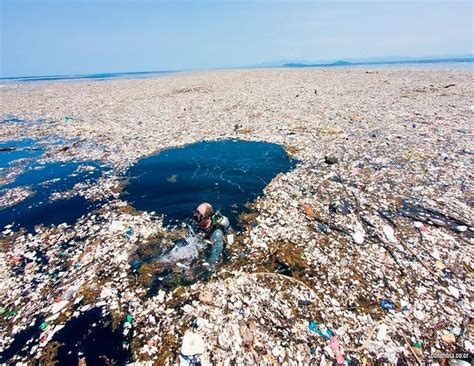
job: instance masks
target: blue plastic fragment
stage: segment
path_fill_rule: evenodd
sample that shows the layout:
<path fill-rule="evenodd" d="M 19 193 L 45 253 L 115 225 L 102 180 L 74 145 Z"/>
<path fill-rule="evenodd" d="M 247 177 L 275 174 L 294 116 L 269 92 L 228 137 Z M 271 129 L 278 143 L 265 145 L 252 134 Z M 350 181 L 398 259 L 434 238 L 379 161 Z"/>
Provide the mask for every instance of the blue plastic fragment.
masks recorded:
<path fill-rule="evenodd" d="M 321 330 L 318 325 L 315 321 L 310 321 L 309 324 L 309 330 L 312 332 L 314 332 L 319 335 L 323 337 L 328 340 L 333 336 L 333 335 L 332 331 L 326 328 L 324 331 Z"/>
<path fill-rule="evenodd" d="M 333 335 L 332 331 L 328 329 L 326 329 L 323 334 L 324 337 L 328 339 L 330 339 Z"/>
<path fill-rule="evenodd" d="M 380 302 L 381 307 L 386 310 L 391 310 L 395 309 L 395 305 L 392 301 L 382 299 Z"/>
<path fill-rule="evenodd" d="M 130 226 L 129 226 L 126 232 L 126 236 L 129 238 L 131 238 L 133 234 L 133 232 L 134 232 L 132 227 Z"/>
<path fill-rule="evenodd" d="M 197 318 L 193 318 L 190 322 L 189 324 L 191 326 L 189 327 L 196 328 L 198 327 Z"/>
<path fill-rule="evenodd" d="M 309 330 L 312 332 L 317 332 L 319 329 L 317 323 L 313 321 L 310 321 L 309 324 Z"/>

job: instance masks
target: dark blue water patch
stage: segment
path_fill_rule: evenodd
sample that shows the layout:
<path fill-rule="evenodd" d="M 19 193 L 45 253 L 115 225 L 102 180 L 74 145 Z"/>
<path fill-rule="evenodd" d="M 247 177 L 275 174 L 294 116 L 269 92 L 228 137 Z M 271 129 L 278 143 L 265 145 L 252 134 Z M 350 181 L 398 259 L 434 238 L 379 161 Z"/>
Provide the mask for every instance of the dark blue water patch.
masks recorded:
<path fill-rule="evenodd" d="M 20 140 L 16 140 L 12 141 L 0 142 L 0 177 L 3 170 L 9 167 L 16 161 L 20 159 L 27 159 L 38 158 L 43 154 L 44 150 L 36 145 L 35 140 L 31 139 L 24 139 Z"/>
<path fill-rule="evenodd" d="M 77 170 L 83 163 L 74 161 L 65 163 L 61 162 L 55 162 L 43 164 L 36 164 L 35 167 L 24 172 L 17 177 L 14 182 L 5 185 L 1 188 L 11 188 L 21 186 L 42 185 L 42 187 L 52 187 L 56 191 L 72 188 L 71 183 L 75 184 L 86 178 L 97 178 L 100 169 L 96 163 L 87 163 L 85 165 L 94 166 L 94 171 L 86 171 L 76 172 Z M 67 177 L 76 179 L 63 179 Z"/>
<path fill-rule="evenodd" d="M 127 79 L 146 78 L 166 75 L 179 72 L 177 71 L 143 71 L 139 72 L 132 72 L 110 73 L 83 74 L 73 75 L 55 75 L 33 76 L 24 76 L 12 77 L 0 78 L 0 80 L 11 82 L 27 82 L 50 81 L 73 80 L 79 80 L 83 79 L 88 80 Z"/>
<path fill-rule="evenodd" d="M 282 146 L 272 143 L 227 140 L 223 141 L 201 142 L 181 148 L 168 149 L 157 154 L 140 160 L 128 170 L 129 182 L 122 196 L 139 210 L 154 211 L 165 216 L 165 223 L 170 224 L 181 222 L 190 217 L 200 202 L 209 202 L 224 215 L 228 216 L 233 226 L 237 226 L 239 214 L 245 210 L 245 204 L 252 201 L 260 195 L 265 187 L 277 174 L 287 172 L 296 165 L 296 161 L 289 158 Z"/>
<path fill-rule="evenodd" d="M 52 136 L 48 136 L 39 140 L 28 138 L 0 142 L 0 185 L 5 184 L 8 175 L 11 175 L 12 171 L 23 171 L 33 167 L 48 149 L 63 148 L 69 144 L 74 143 L 78 139 L 74 139 L 67 141 L 63 138 Z"/>
<path fill-rule="evenodd" d="M 101 309 L 95 308 L 80 315 L 79 317 L 70 319 L 61 330 L 60 330 L 53 336 L 52 341 L 64 344 L 58 349 L 57 360 L 57 365 L 77 365 L 80 357 L 85 359 L 87 365 L 108 365 L 112 364 L 125 365 L 131 358 L 131 353 L 128 345 L 130 338 L 123 336 L 121 327 L 115 331 L 112 328 L 112 320 L 110 315 L 103 315 Z"/>
<path fill-rule="evenodd" d="M 33 120 L 28 120 L 24 119 L 14 116 L 8 116 L 0 120 L 0 126 L 5 125 L 11 126 L 12 125 L 18 125 L 22 126 L 24 125 L 33 126 L 41 124 L 46 123 L 46 120 L 41 118 Z"/>
<path fill-rule="evenodd" d="M 43 320 L 42 318 L 37 318 L 34 323 L 31 327 L 25 329 L 14 336 L 13 341 L 4 351 L 0 352 L 0 364 L 14 364 L 21 359 L 25 357 L 28 357 L 31 347 L 36 344 L 38 339 L 40 335 L 40 331 L 39 327 Z"/>
<path fill-rule="evenodd" d="M 9 116 L 5 118 L 4 118 L 0 121 L 0 125 L 6 125 L 17 124 L 21 124 L 25 123 L 25 120 L 13 116 Z"/>
<path fill-rule="evenodd" d="M 6 207 L 0 207 L 0 227 L 13 223 L 30 231 L 38 224 L 55 225 L 65 222 L 69 224 L 96 207 L 99 203 L 89 202 L 85 198 L 77 196 L 67 199 L 50 200 L 52 193 L 69 191 L 77 182 L 93 184 L 102 174 L 106 170 L 104 166 L 95 161 L 85 162 L 72 161 L 68 162 L 51 162 L 47 163 L 40 161 L 45 151 L 61 146 L 65 143 L 70 143 L 76 140 L 67 141 L 52 135 L 38 140 L 28 138 L 19 140 L 4 141 L 0 143 L 0 194 L 6 194 L 11 189 L 25 187 L 32 192 L 28 198 L 12 206 L 6 203 Z M 82 169 L 86 166 L 92 166 L 94 170 Z"/>
<path fill-rule="evenodd" d="M 14 116 L 8 116 L 0 120 L 0 124 L 10 124 L 21 123 L 23 120 Z"/>
<path fill-rule="evenodd" d="M 35 206 L 27 206 L 35 198 L 28 199 L 16 205 L 0 211 L 2 214 L 0 221 L 0 227 L 10 224 L 14 224 L 16 228 L 22 228 L 28 231 L 33 231 L 35 226 L 41 224 L 45 226 L 54 225 L 58 225 L 63 223 L 72 224 L 82 216 L 96 209 L 100 206 L 100 202 L 91 202 L 81 196 L 77 196 L 69 199 L 62 199 L 51 202 L 41 203 Z"/>
<path fill-rule="evenodd" d="M 0 228 L 12 223 L 31 232 L 37 224 L 50 225 L 57 225 L 65 222 L 71 224 L 83 215 L 96 208 L 101 202 L 91 202 L 81 196 L 54 200 L 50 200 L 52 193 L 70 191 L 77 182 L 92 184 L 102 175 L 104 169 L 96 162 L 73 162 L 63 163 L 56 162 L 43 164 L 35 164 L 22 173 L 12 182 L 5 185 L 0 185 L 1 193 L 17 187 L 28 187 L 34 192 L 28 198 L 12 206 L 0 209 Z M 95 167 L 92 171 L 81 169 L 83 165 Z"/>

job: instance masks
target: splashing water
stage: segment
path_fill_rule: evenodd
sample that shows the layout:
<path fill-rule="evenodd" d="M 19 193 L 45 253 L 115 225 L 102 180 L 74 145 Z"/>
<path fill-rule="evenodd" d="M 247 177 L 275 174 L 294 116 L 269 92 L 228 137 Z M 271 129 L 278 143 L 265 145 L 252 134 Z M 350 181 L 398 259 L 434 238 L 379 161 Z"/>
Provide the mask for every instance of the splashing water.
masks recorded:
<path fill-rule="evenodd" d="M 188 268 L 192 261 L 198 258 L 200 252 L 207 247 L 207 243 L 197 234 L 195 232 L 191 226 L 186 224 L 188 231 L 185 237 L 177 241 L 176 245 L 172 249 L 169 253 L 163 255 L 163 256 L 157 260 L 168 264 L 175 264 L 179 262 L 181 263 L 181 267 L 186 267 Z"/>

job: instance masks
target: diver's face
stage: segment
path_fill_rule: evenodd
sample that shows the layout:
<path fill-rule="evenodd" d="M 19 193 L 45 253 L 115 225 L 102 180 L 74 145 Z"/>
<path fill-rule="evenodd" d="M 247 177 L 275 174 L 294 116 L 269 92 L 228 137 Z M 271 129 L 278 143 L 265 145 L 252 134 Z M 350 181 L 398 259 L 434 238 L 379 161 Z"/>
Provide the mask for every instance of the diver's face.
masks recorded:
<path fill-rule="evenodd" d="M 204 217 L 203 214 L 198 211 L 196 211 L 193 216 L 197 224 L 200 229 L 206 229 L 210 227 L 212 221 L 210 217 Z"/>
<path fill-rule="evenodd" d="M 202 220 L 199 223 L 199 228 L 204 229 L 206 229 L 210 227 L 211 223 L 211 218 L 206 218 Z"/>

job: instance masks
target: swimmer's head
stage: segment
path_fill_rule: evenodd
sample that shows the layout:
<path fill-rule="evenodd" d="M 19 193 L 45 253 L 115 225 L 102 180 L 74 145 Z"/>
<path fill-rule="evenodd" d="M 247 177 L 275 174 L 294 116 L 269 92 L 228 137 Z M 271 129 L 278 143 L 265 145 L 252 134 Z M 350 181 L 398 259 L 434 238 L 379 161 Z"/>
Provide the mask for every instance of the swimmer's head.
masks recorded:
<path fill-rule="evenodd" d="M 214 213 L 213 207 L 208 203 L 201 203 L 197 208 L 193 215 L 193 217 L 197 223 L 200 229 L 206 229 L 210 227 L 212 223 L 212 216 Z"/>

